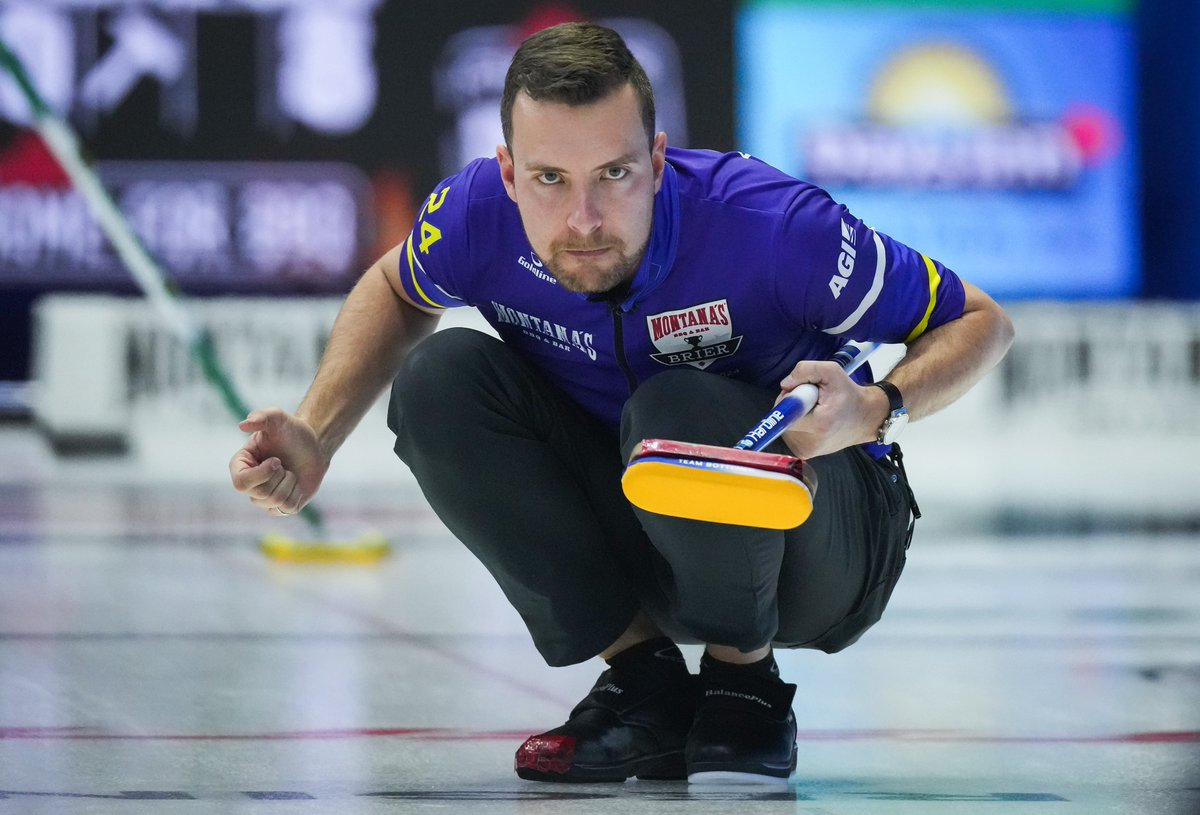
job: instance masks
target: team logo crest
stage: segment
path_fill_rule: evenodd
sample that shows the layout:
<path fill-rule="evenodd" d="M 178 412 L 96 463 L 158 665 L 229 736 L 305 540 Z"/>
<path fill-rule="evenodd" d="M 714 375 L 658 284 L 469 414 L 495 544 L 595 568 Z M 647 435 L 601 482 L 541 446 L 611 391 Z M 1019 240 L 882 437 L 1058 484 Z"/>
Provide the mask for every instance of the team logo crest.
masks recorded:
<path fill-rule="evenodd" d="M 733 336 L 728 300 L 723 299 L 646 317 L 650 338 L 659 352 L 651 355 L 654 360 L 666 366 L 689 365 L 702 370 L 708 367 L 716 360 L 733 355 L 738 350 L 743 336 Z"/>

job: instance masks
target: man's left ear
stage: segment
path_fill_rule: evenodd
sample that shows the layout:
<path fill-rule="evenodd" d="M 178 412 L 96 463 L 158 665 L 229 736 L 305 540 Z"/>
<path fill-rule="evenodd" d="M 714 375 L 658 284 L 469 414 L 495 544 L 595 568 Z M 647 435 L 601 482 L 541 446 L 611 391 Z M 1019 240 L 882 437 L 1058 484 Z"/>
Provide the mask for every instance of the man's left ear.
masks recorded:
<path fill-rule="evenodd" d="M 654 191 L 657 193 L 661 186 L 663 173 L 665 167 L 666 131 L 657 133 L 652 148 L 652 167 L 655 179 Z"/>

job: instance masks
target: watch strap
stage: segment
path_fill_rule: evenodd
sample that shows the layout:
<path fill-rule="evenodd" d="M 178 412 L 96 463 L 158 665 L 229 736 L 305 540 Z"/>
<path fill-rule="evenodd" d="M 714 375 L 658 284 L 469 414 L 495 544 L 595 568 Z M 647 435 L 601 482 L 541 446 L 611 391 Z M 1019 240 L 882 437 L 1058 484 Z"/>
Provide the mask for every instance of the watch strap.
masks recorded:
<path fill-rule="evenodd" d="M 885 392 L 889 401 L 889 416 L 904 408 L 903 398 L 899 389 L 893 384 L 885 379 L 871 383 Z"/>

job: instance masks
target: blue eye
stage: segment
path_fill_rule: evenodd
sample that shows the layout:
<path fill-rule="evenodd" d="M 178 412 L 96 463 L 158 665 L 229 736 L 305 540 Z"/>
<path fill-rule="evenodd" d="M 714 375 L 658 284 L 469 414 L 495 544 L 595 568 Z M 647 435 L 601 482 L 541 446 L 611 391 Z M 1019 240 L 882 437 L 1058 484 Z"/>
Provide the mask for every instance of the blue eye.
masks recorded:
<path fill-rule="evenodd" d="M 615 166 L 607 168 L 604 172 L 604 177 L 609 180 L 619 180 L 625 177 L 629 173 L 628 168 Z"/>
<path fill-rule="evenodd" d="M 556 184 L 561 180 L 558 172 L 548 171 L 538 174 L 536 177 L 541 184 L 548 185 Z"/>

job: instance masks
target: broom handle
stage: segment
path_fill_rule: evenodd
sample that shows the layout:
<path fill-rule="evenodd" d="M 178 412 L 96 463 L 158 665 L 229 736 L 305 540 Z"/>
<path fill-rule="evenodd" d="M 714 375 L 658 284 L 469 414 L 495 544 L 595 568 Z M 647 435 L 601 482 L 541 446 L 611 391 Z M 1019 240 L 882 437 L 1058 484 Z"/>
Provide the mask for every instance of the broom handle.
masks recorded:
<path fill-rule="evenodd" d="M 241 421 L 249 411 L 220 362 L 209 334 L 201 328 L 184 306 L 170 279 L 135 234 L 95 172 L 83 159 L 78 137 L 66 122 L 55 114 L 44 101 L 18 57 L 0 36 L 0 64 L 14 79 L 33 112 L 35 128 L 82 197 L 118 255 L 166 326 L 182 341 L 199 365 L 207 381 L 214 386 L 234 417 Z M 317 533 L 322 533 L 324 524 L 319 510 L 310 502 L 299 513 Z"/>
<path fill-rule="evenodd" d="M 791 424 L 809 412 L 816 404 L 818 397 L 818 388 L 811 384 L 802 384 L 785 396 L 762 421 L 752 429 L 735 445 L 736 449 L 759 451 L 780 437 Z M 832 361 L 837 362 L 847 374 L 853 373 L 880 344 L 873 342 L 849 342 L 833 355 Z"/>

